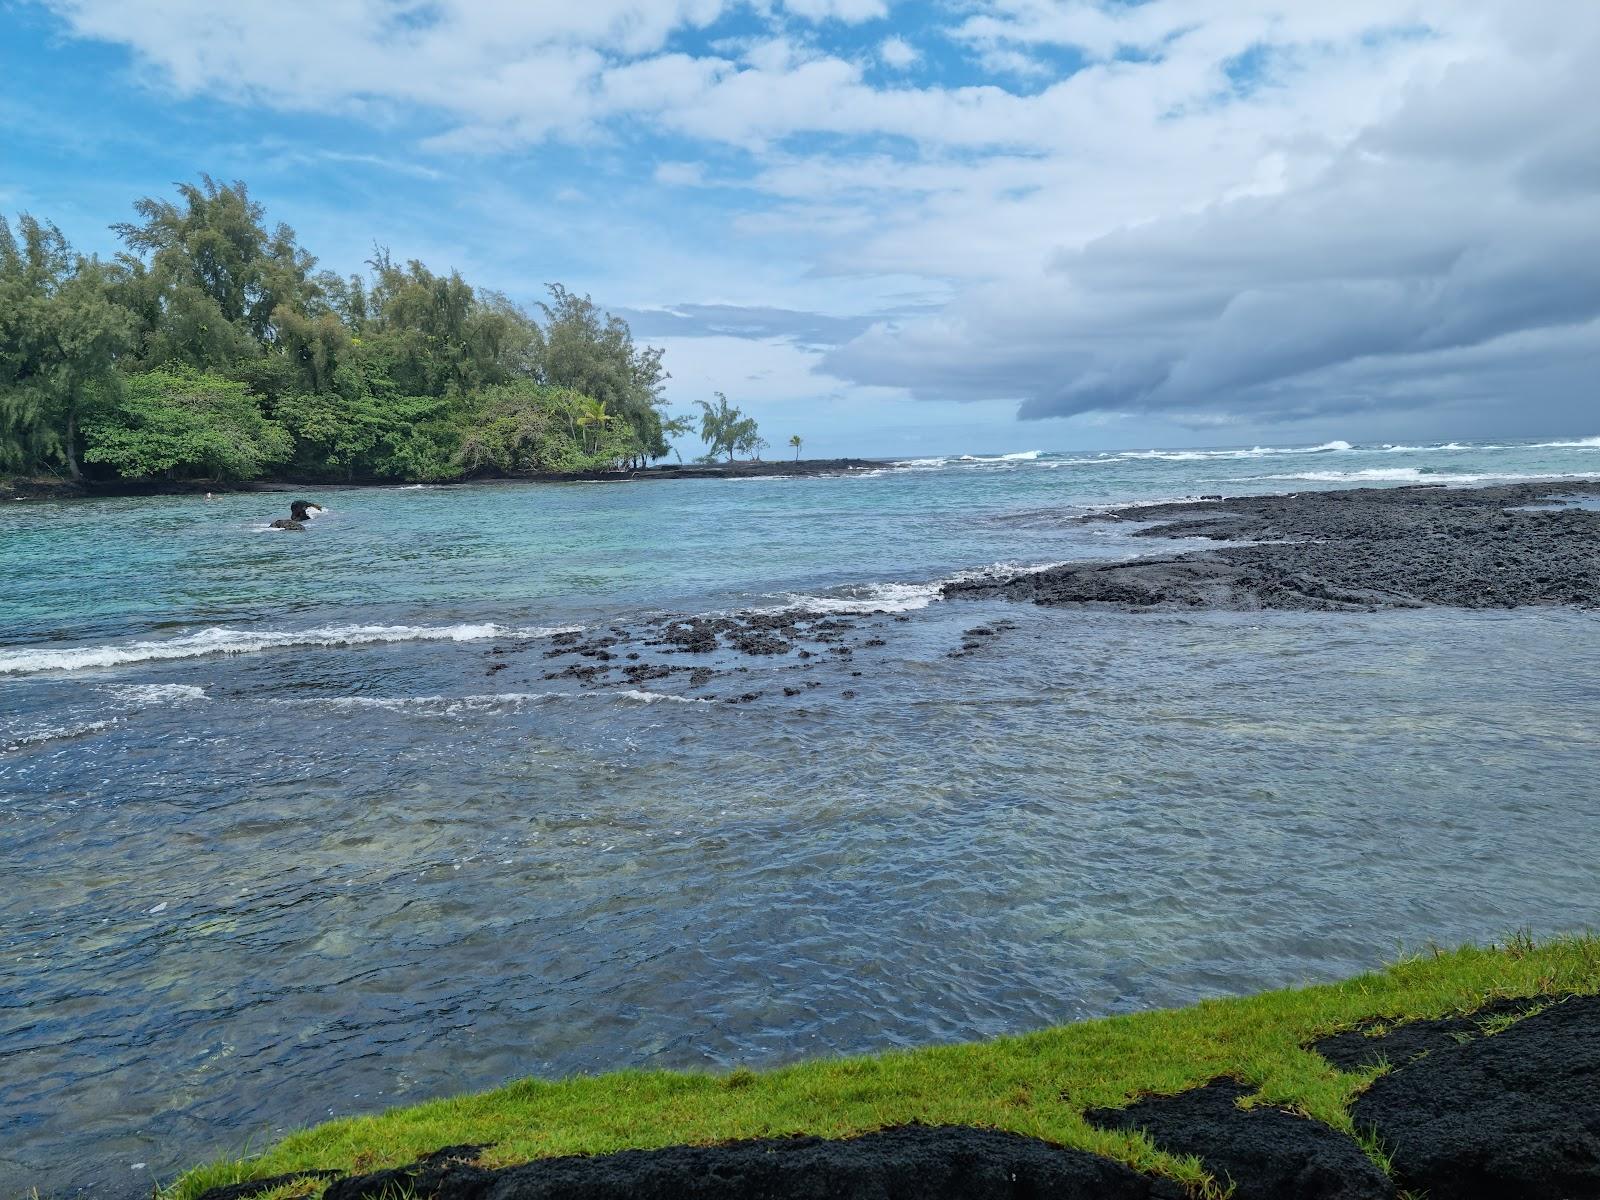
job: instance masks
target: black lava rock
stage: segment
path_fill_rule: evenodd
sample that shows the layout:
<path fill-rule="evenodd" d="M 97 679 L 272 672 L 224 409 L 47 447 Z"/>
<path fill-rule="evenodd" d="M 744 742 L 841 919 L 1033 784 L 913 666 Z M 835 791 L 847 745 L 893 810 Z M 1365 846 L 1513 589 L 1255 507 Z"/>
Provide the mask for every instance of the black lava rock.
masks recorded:
<path fill-rule="evenodd" d="M 1140 1174 L 1112 1160 L 1016 1134 L 971 1128 L 907 1126 L 844 1140 L 801 1137 L 751 1140 L 706 1147 L 683 1146 L 589 1157 L 553 1158 L 492 1172 L 469 1166 L 454 1166 L 432 1175 L 414 1167 L 342 1181 L 327 1193 L 328 1200 L 376 1200 L 384 1187 L 407 1186 L 418 1200 L 750 1200 L 1019 1200 L 1024 1197 L 1057 1200 L 1179 1200 L 1184 1194 L 1175 1183 Z"/>
<path fill-rule="evenodd" d="M 1358 1128 L 1374 1132 L 1389 1152 L 1397 1181 L 1408 1189 L 1427 1192 L 1431 1200 L 1567 1200 L 1600 1196 L 1600 996 L 1570 998 L 1515 1024 L 1501 1033 L 1434 1050 L 1415 1062 L 1376 1080 L 1351 1109 Z"/>
<path fill-rule="evenodd" d="M 1520 1016 L 1548 1001 L 1547 996 L 1501 1000 L 1491 1003 L 1466 1016 L 1421 1020 L 1395 1025 L 1377 1037 L 1367 1032 L 1378 1025 L 1390 1026 L 1393 1019 L 1367 1022 L 1316 1041 L 1308 1046 L 1341 1071 L 1356 1072 L 1385 1062 L 1393 1066 L 1403 1065 L 1433 1050 L 1453 1047 L 1481 1034 L 1484 1021 L 1493 1017 Z"/>
<path fill-rule="evenodd" d="M 1231 1079 L 1219 1078 L 1200 1088 L 1174 1095 L 1145 1098 L 1123 1109 L 1091 1110 L 1085 1119 L 1104 1128 L 1145 1131 L 1162 1150 L 1176 1155 L 1198 1155 L 1207 1171 L 1222 1184 L 1235 1183 L 1234 1200 L 1392 1200 L 1396 1188 L 1350 1137 L 1320 1122 L 1274 1107 L 1239 1108 L 1236 1103 L 1254 1090 Z"/>
<path fill-rule="evenodd" d="M 496 1177 L 496 1172 L 477 1166 L 474 1161 L 486 1147 L 480 1145 L 462 1145 L 443 1148 L 408 1166 L 348 1177 L 329 1185 L 322 1200 L 393 1200 L 397 1197 L 414 1197 L 418 1200 L 464 1200 L 483 1196 Z"/>
<path fill-rule="evenodd" d="M 1127 609 L 1202 607 L 1239 610 L 1360 611 L 1442 605 L 1479 609 L 1536 604 L 1600 607 L 1600 513 L 1574 508 L 1527 512 L 1550 494 L 1600 495 L 1600 483 L 1576 482 L 1555 485 L 1533 483 L 1456 490 L 1436 487 L 1374 488 L 1230 498 L 1224 504 L 1185 502 L 1118 510 L 1092 518 L 1161 523 L 1135 532 L 1135 536 L 1209 539 L 1242 543 L 1210 551 L 1109 563 L 1076 563 L 1032 573 L 962 580 L 943 585 L 945 597 L 1008 598 L 1046 604 L 1106 603 Z"/>
<path fill-rule="evenodd" d="M 272 1176 L 243 1183 L 213 1187 L 202 1193 L 197 1200 L 246 1200 L 288 1184 L 324 1179 L 337 1179 L 339 1172 L 332 1171 L 306 1171 Z"/>

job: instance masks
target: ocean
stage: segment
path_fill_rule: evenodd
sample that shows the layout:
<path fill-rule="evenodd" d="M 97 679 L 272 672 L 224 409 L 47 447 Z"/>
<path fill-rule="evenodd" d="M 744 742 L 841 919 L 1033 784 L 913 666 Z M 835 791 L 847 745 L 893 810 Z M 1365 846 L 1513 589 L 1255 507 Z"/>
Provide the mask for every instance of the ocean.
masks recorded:
<path fill-rule="evenodd" d="M 1558 441 L 936 457 L 829 477 L 408 487 L 5 504 L 0 525 L 0 1194 L 144 1196 L 184 1166 L 318 1121 L 513 1080 L 631 1067 L 718 1069 L 996 1036 L 1076 1019 L 1346 975 L 1429 945 L 1595 926 L 1600 835 L 1600 614 L 1561 609 L 1313 614 L 1072 610 L 939 598 L 940 582 L 976 571 L 1187 548 L 1128 536 L 1135 526 L 1075 520 L 1106 506 L 1196 496 L 1358 486 L 1600 478 L 1600 437 Z M 559 672 L 562 631 L 648 630 L 658 618 L 801 607 L 874 635 L 850 656 L 714 655 L 718 679 L 589 686 Z M 268 529 L 297 496 L 327 505 L 304 535 Z M 976 626 L 1002 630 L 968 651 Z"/>

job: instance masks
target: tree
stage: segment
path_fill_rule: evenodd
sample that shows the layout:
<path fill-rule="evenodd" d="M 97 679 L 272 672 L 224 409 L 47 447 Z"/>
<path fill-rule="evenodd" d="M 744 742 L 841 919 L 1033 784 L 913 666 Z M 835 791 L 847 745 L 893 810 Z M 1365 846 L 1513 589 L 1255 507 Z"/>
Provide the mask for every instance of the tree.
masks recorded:
<path fill-rule="evenodd" d="M 765 444 L 759 437 L 757 422 L 729 403 L 723 393 L 715 392 L 717 402 L 715 406 L 705 401 L 697 401 L 702 410 L 700 429 L 701 438 L 709 448 L 707 457 L 713 459 L 720 453 L 726 453 L 728 461 L 732 463 L 735 451 L 753 452 Z"/>
<path fill-rule="evenodd" d="M 24 214 L 18 221 L 19 241 L 0 218 L 0 461 L 31 470 L 51 460 L 61 461 L 74 481 L 80 479 L 80 433 L 83 422 L 97 408 L 113 402 L 121 387 L 116 362 L 131 346 L 134 325 L 128 312 L 110 300 L 110 271 L 98 259 L 76 255 L 57 228 Z"/>
<path fill-rule="evenodd" d="M 791 436 L 788 440 L 788 445 L 794 449 L 795 453 L 795 461 L 798 462 L 803 439 L 797 434 Z"/>
<path fill-rule="evenodd" d="M 735 440 L 735 446 L 740 452 L 753 457 L 756 461 L 760 461 L 760 452 L 769 446 L 768 442 L 759 436 L 755 421 L 749 417 L 741 421 Z"/>
<path fill-rule="evenodd" d="M 692 418 L 686 415 L 672 417 L 662 421 L 661 430 L 664 438 L 675 438 L 688 435 L 693 432 Z M 675 444 L 671 447 L 679 463 L 683 462 Z M 652 455 L 652 457 L 665 457 L 661 455 Z"/>
<path fill-rule="evenodd" d="M 667 449 L 659 411 L 663 382 L 669 377 L 662 364 L 662 349 L 635 346 L 627 322 L 601 310 L 587 295 L 578 295 L 558 283 L 549 284 L 550 300 L 538 306 L 546 319 L 539 335 L 536 378 L 548 385 L 568 388 L 606 403 L 612 413 L 630 426 L 643 454 L 649 457 L 664 457 Z"/>
<path fill-rule="evenodd" d="M 261 474 L 282 468 L 298 476 L 336 479 L 445 478 L 476 470 L 586 471 L 662 457 L 673 451 L 666 438 L 689 432 L 686 418 L 664 418 L 662 350 L 635 344 L 627 323 L 557 283 L 532 314 L 502 295 L 375 247 L 366 275 L 343 277 L 321 270 L 287 225 L 271 225 L 243 183 L 222 184 L 204 174 L 169 198 L 140 198 L 132 221 L 114 226 L 125 247 L 112 264 L 76 255 L 56 228 L 24 216 L 15 229 L 0 221 L 0 471 L 61 466 L 78 478 L 84 429 L 94 426 L 92 465 L 122 474 Z M 751 446 L 753 423 L 734 410 L 717 450 Z M 286 435 L 293 443 L 287 459 L 277 454 Z"/>
<path fill-rule="evenodd" d="M 268 231 L 262 206 L 250 198 L 244 182 L 222 185 L 204 174 L 199 184 L 178 183 L 179 203 L 145 196 L 133 205 L 141 220 L 112 226 L 132 252 L 123 259 L 128 306 L 144 316 L 141 358 L 156 365 L 179 363 L 199 368 L 225 368 L 276 343 L 279 310 L 315 313 L 322 295 L 312 272 L 316 260 L 298 246 L 293 230 L 283 223 Z"/>
<path fill-rule="evenodd" d="M 607 426 L 611 424 L 617 419 L 614 414 L 607 413 L 606 401 L 584 396 L 580 402 L 577 426 L 595 431 L 595 445 L 598 446 L 600 439 L 599 435 L 604 433 Z"/>
<path fill-rule="evenodd" d="M 201 477 L 212 479 L 248 479 L 289 458 L 294 444 L 286 430 L 264 418 L 243 384 L 187 367 L 146 373 L 129 378 L 116 407 L 93 415 L 86 426 L 85 461 L 108 465 L 124 478 Z"/>

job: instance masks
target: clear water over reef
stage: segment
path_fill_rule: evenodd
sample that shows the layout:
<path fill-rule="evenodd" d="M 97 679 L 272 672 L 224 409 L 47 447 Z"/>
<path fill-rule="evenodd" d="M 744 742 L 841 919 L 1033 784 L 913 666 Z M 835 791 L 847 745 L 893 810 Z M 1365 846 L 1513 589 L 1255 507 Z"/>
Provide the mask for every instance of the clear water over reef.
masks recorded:
<path fill-rule="evenodd" d="M 330 507 L 304 536 L 265 531 L 289 497 L 266 494 L 7 504 L 0 519 L 0 1194 L 137 1196 L 193 1159 L 260 1143 L 296 1125 L 516 1078 L 636 1065 L 715 1068 L 989 1036 L 1076 1018 L 1346 974 L 1418 945 L 1595 925 L 1600 809 L 1600 615 L 1564 610 L 1326 615 L 1073 611 L 937 599 L 937 580 L 992 564 L 1129 556 L 1170 548 L 1070 518 L 1098 505 L 1192 495 L 1434 481 L 1446 484 L 1600 476 L 1600 439 L 1563 443 L 952 457 L 835 478 L 305 491 Z M 740 662 L 744 705 L 644 687 L 584 691 L 550 674 L 543 650 L 555 630 L 800 603 L 862 621 L 884 644 L 808 670 L 818 686 L 784 695 L 788 656 Z M 965 629 L 1006 619 L 1017 627 L 956 659 Z"/>

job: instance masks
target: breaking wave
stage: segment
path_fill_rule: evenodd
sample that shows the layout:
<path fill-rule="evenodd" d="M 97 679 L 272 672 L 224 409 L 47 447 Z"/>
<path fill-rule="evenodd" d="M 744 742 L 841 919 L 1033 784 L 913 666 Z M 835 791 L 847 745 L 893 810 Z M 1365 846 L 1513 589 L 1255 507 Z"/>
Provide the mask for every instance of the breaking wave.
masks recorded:
<path fill-rule="evenodd" d="M 65 726 L 44 728 L 0 742 L 0 753 L 8 753 L 56 741 L 73 739 L 104 731 L 117 723 L 115 719 L 104 719 Z"/>
<path fill-rule="evenodd" d="M 585 692 L 573 691 L 515 692 L 455 696 L 435 695 L 400 697 L 338 697 L 273 701 L 299 707 L 314 706 L 330 709 L 373 709 L 397 712 L 413 711 L 445 716 L 501 711 L 516 711 L 531 705 L 557 700 L 615 699 L 644 704 L 663 702 L 690 704 L 713 704 L 713 700 L 635 689 Z"/>
<path fill-rule="evenodd" d="M 1576 480 L 1596 477 L 1579 473 L 1431 473 L 1418 468 L 1375 468 L 1355 471 L 1310 471 L 1274 474 L 1233 479 L 1226 482 L 1244 482 L 1260 480 L 1323 482 L 1394 482 L 1460 484 L 1546 480 Z"/>
<path fill-rule="evenodd" d="M 238 655 L 292 647 L 327 647 L 415 641 L 472 641 L 504 636 L 542 636 L 564 631 L 558 628 L 510 628 L 490 623 L 466 623 L 441 626 L 377 625 L 339 625 L 292 631 L 251 630 L 216 627 L 173 639 L 57 648 L 0 649 L 0 674 L 26 674 L 114 667 L 132 663 L 193 658 L 214 655 Z"/>
<path fill-rule="evenodd" d="M 1282 448 L 1272 447 L 1255 447 L 1247 449 L 1205 450 L 1147 450 L 1118 452 L 1114 457 L 1122 459 L 1172 461 L 1200 461 L 1220 459 L 1260 458 L 1290 455 L 1351 451 L 1356 448 L 1350 443 L 1339 439 L 1315 446 Z"/>

